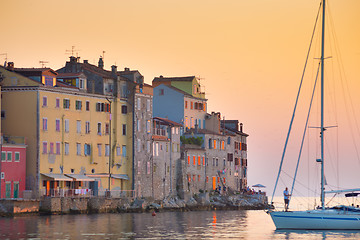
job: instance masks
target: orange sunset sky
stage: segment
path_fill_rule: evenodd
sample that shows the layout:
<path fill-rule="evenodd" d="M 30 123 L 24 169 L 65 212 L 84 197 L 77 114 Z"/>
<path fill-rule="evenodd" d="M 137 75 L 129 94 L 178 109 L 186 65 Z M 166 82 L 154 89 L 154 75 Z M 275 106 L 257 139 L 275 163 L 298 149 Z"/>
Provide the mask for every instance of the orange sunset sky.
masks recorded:
<path fill-rule="evenodd" d="M 74 46 L 82 60 L 86 59 L 94 65 L 104 50 L 105 69 L 109 69 L 114 63 L 120 69 L 127 67 L 138 70 L 145 76 L 145 82 L 150 84 L 153 78 L 160 75 L 169 76 L 199 76 L 205 88 L 209 111 L 220 111 L 226 119 L 238 119 L 244 123 L 244 131 L 250 135 L 248 139 L 248 181 L 250 185 L 260 183 L 266 185 L 268 193 L 272 192 L 299 83 L 311 35 L 320 1 L 316 0 L 159 0 L 105 0 L 101 1 L 87 0 L 66 0 L 56 1 L 42 0 L 26 1 L 14 0 L 10 1 L 0 0 L 2 30 L 0 37 L 0 54 L 7 53 L 7 60 L 15 62 L 15 67 L 41 67 L 39 60 L 48 61 L 47 66 L 56 70 L 64 65 L 70 55 L 64 53 Z M 340 184 L 346 187 L 359 187 L 360 160 L 353 149 L 354 138 L 360 152 L 360 139 L 359 128 L 343 119 L 344 116 L 356 116 L 360 125 L 360 0 L 328 0 L 331 14 L 346 76 L 343 80 L 350 91 L 344 93 L 347 97 L 351 93 L 353 108 L 347 111 L 341 99 L 342 85 L 331 85 L 330 91 L 341 90 L 328 97 L 340 101 L 336 108 L 337 118 L 329 118 L 329 125 L 339 125 L 328 135 L 336 135 L 339 145 L 339 162 L 333 162 L 326 168 L 327 176 L 340 174 Z M 316 173 L 317 167 L 308 167 L 316 160 L 309 152 L 305 154 L 305 172 Z M 337 67 L 335 54 L 329 47 L 325 56 L 333 56 L 326 62 Z M 313 78 L 316 64 L 309 65 L 309 76 Z M 282 178 L 281 187 L 292 185 L 288 178 Z M 310 180 L 302 174 L 298 178 L 306 185 Z M 289 159 L 294 160 L 290 153 L 297 157 L 297 150 L 289 150 Z M 294 163 L 289 163 L 287 173 L 292 174 Z M 296 132 L 301 132 L 303 127 L 302 123 L 294 128 Z M 298 107 L 303 112 L 307 112 L 307 104 Z M 326 74 L 330 76 L 334 72 L 327 67 Z M 311 122 L 312 126 L 318 124 L 316 116 Z M 0 63 L 5 62 L 5 55 L 0 55 Z M 320 55 L 311 55 L 311 60 Z M 332 184 L 337 184 L 335 179 Z"/>

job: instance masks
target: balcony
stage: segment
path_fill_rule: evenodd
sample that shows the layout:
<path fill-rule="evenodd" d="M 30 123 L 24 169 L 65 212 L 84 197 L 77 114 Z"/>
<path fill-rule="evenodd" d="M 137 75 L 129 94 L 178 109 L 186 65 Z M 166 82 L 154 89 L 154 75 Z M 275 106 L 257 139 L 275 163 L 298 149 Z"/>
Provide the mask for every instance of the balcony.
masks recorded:
<path fill-rule="evenodd" d="M 157 128 L 153 128 L 153 135 L 163 136 L 167 136 L 167 133 L 165 129 Z"/>

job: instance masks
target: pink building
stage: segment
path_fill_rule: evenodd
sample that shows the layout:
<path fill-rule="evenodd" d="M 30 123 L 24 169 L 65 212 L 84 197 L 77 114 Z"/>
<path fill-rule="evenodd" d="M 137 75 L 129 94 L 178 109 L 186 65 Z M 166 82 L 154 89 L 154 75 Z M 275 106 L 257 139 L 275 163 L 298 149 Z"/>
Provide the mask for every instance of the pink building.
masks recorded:
<path fill-rule="evenodd" d="M 1 155 L 0 170 L 1 174 L 0 185 L 0 198 L 22 198 L 24 189 L 25 191 L 26 173 L 26 147 L 25 142 L 23 137 L 11 137 L 3 136 L 3 143 L 1 146 Z"/>

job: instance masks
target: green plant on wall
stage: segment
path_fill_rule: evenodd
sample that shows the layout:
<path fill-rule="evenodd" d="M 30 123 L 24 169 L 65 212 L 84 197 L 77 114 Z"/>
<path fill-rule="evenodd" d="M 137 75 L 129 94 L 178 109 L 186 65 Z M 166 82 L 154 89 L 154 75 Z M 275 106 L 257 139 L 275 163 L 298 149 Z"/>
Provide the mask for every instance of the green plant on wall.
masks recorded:
<path fill-rule="evenodd" d="M 181 136 L 180 139 L 182 144 L 191 144 L 195 145 L 202 146 L 202 145 L 204 141 L 202 137 L 190 137 L 186 138 L 185 136 Z"/>

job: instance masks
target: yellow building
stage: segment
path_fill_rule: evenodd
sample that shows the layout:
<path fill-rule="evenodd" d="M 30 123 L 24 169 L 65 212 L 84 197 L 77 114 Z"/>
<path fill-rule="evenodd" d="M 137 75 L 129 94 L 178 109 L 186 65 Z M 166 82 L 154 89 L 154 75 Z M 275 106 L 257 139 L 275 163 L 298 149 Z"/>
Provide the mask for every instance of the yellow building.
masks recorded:
<path fill-rule="evenodd" d="M 129 146 L 128 136 L 131 132 L 132 128 L 131 124 L 127 124 L 130 112 L 123 110 L 131 107 L 124 99 L 99 94 L 89 93 L 63 83 L 56 82 L 56 74 L 54 75 L 56 86 L 50 86 L 0 67 L 0 71 L 4 77 L 2 92 L 2 109 L 4 115 L 1 122 L 3 133 L 8 135 L 23 136 L 28 139 L 27 158 L 27 189 L 32 189 L 35 195 L 46 195 L 88 194 L 90 189 L 94 195 L 102 195 L 109 187 L 116 195 L 116 190 L 120 194 L 122 190 L 131 189 L 132 184 L 130 180 L 132 168 L 131 146 Z M 109 144 L 111 138 L 111 148 Z"/>

